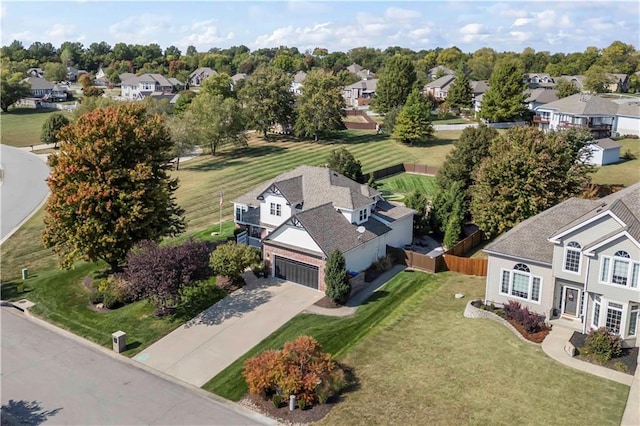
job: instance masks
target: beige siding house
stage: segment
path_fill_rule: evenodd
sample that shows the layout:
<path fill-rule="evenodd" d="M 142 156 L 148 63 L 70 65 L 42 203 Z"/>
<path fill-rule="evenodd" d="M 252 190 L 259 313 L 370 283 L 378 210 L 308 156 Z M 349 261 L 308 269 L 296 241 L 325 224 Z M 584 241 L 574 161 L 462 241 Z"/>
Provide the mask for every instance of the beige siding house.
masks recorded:
<path fill-rule="evenodd" d="M 638 346 L 638 318 L 640 306 L 640 183 L 598 200 L 570 199 L 523 222 L 488 245 L 485 249 L 489 256 L 485 298 L 487 303 L 505 304 L 512 299 L 549 319 L 560 318 L 564 324 L 584 333 L 600 327 L 605 327 L 620 335 L 628 346 Z"/>

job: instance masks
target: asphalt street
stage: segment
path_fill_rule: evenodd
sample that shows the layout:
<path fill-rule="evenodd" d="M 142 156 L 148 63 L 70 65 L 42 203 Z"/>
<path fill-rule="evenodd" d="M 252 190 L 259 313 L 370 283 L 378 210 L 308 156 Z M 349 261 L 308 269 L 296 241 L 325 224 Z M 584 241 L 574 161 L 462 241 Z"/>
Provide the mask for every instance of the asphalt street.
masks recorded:
<path fill-rule="evenodd" d="M 49 168 L 40 158 L 23 150 L 5 145 L 0 145 L 0 160 L 3 170 L 2 182 L 0 186 L 0 212 L 1 216 L 0 233 L 0 242 L 4 241 L 41 203 L 46 197 L 49 191 L 45 180 L 49 174 Z"/>
<path fill-rule="evenodd" d="M 13 308 L 3 307 L 0 312 L 1 328 L 1 399 L 4 425 L 6 420 L 22 424 L 112 425 L 241 425 L 258 424 L 265 419 L 229 402 L 214 400 L 200 391 L 167 380 L 108 354 L 78 339 L 72 339 L 31 320 Z"/>

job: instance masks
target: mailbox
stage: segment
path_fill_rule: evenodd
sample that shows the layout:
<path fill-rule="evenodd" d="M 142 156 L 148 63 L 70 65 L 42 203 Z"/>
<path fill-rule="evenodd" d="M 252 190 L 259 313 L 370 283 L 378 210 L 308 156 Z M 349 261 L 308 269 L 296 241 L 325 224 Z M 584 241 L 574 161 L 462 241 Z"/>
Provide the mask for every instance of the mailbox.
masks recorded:
<path fill-rule="evenodd" d="M 112 337 L 113 349 L 115 352 L 120 353 L 126 350 L 126 333 L 122 331 L 118 331 L 113 333 L 112 332 Z"/>

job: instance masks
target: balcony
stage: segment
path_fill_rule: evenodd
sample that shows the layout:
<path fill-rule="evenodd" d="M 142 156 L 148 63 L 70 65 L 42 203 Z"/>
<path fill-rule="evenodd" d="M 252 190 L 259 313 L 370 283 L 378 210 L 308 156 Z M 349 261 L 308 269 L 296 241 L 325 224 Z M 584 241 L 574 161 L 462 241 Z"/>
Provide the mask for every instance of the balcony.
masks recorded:
<path fill-rule="evenodd" d="M 549 117 L 545 117 L 537 115 L 534 115 L 533 118 L 533 123 L 538 124 L 549 124 Z"/>

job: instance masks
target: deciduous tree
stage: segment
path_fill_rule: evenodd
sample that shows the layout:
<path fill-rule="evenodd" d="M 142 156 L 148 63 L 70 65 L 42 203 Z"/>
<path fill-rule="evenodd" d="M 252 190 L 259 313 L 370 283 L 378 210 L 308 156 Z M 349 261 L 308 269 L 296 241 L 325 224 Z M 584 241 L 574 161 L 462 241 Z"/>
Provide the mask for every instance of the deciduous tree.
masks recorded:
<path fill-rule="evenodd" d="M 606 93 L 611 92 L 610 86 L 614 81 L 612 77 L 608 72 L 607 68 L 599 65 L 592 65 L 584 75 L 584 90 L 594 93 Z"/>
<path fill-rule="evenodd" d="M 580 192 L 582 187 L 590 180 L 589 173 L 591 168 L 584 163 L 585 154 L 584 147 L 593 139 L 589 133 L 572 130 L 545 133 L 532 127 L 510 128 L 507 133 L 495 139 L 490 148 L 489 155 L 483 162 L 477 171 L 476 182 L 471 189 L 472 198 L 471 207 L 474 222 L 487 236 L 494 236 L 504 232 L 526 219 L 535 215 Z"/>
<path fill-rule="evenodd" d="M 387 60 L 378 81 L 375 95 L 371 105 L 374 110 L 381 113 L 385 113 L 395 107 L 402 107 L 405 103 L 412 90 L 417 78 L 415 68 L 413 62 L 410 57 L 397 54 Z"/>
<path fill-rule="evenodd" d="M 12 74 L 7 71 L 3 70 L 0 75 L 0 106 L 3 112 L 7 112 L 9 107 L 22 98 L 29 96 L 30 92 L 30 88 L 28 84 L 22 81 L 23 79 L 21 73 L 14 73 Z"/>
<path fill-rule="evenodd" d="M 340 304 L 344 304 L 347 300 L 351 291 L 351 287 L 347 272 L 345 259 L 342 253 L 338 250 L 334 250 L 329 256 L 326 263 L 325 272 L 326 295 L 334 302 Z"/>
<path fill-rule="evenodd" d="M 327 159 L 327 166 L 331 169 L 343 175 L 360 183 L 364 183 L 363 180 L 362 168 L 361 164 L 346 148 L 342 147 L 342 148 L 334 150 L 330 153 Z"/>
<path fill-rule="evenodd" d="M 290 77 L 280 69 L 268 67 L 260 67 L 246 82 L 239 92 L 239 96 L 244 106 L 251 127 L 263 133 L 265 140 L 269 131 L 275 124 L 290 125 L 294 122 L 294 96 L 290 89 Z"/>
<path fill-rule="evenodd" d="M 65 126 L 69 124 L 69 120 L 64 113 L 54 113 L 47 118 L 43 125 L 40 139 L 42 143 L 49 144 L 53 144 L 57 148 L 58 140 L 58 132 Z"/>
<path fill-rule="evenodd" d="M 50 81 L 56 82 L 63 81 L 67 79 L 67 72 L 66 67 L 61 63 L 51 62 L 44 65 L 44 78 Z"/>
<path fill-rule="evenodd" d="M 186 154 L 192 153 L 196 146 L 196 142 L 192 136 L 192 130 L 197 124 L 190 113 L 182 116 L 177 116 L 175 115 L 167 119 L 167 125 L 170 131 L 172 143 L 171 155 L 175 158 L 176 170 L 179 170 L 180 162 L 180 157 Z"/>
<path fill-rule="evenodd" d="M 229 75 L 222 72 L 211 76 L 205 80 L 201 84 L 201 92 L 206 93 L 213 96 L 221 96 L 225 99 L 235 96 L 232 87 L 232 81 Z"/>
<path fill-rule="evenodd" d="M 556 84 L 555 88 L 558 98 L 562 98 L 570 96 L 574 94 L 579 93 L 579 89 L 574 82 L 562 79 Z"/>
<path fill-rule="evenodd" d="M 415 89 L 409 96 L 405 104 L 398 114 L 392 136 L 404 143 L 412 144 L 415 143 L 426 142 L 432 138 L 433 134 L 433 127 L 431 123 L 431 112 L 433 105 L 428 99 L 424 97 Z"/>
<path fill-rule="evenodd" d="M 171 144 L 169 134 L 160 117 L 147 115 L 142 105 L 128 104 L 93 111 L 80 117 L 72 124 L 59 131 L 60 153 L 49 157 L 49 164 L 52 170 L 48 182 L 51 193 L 46 205 L 45 229 L 43 235 L 43 243 L 59 255 L 61 266 L 69 268 L 78 257 L 88 261 L 104 260 L 115 271 L 131 248 L 137 243 L 144 240 L 156 241 L 163 237 L 176 235 L 184 229 L 183 211 L 177 205 L 173 195 L 177 186 L 177 179 L 170 178 L 168 172 Z"/>
<path fill-rule="evenodd" d="M 338 80 L 328 72 L 321 70 L 313 70 L 307 74 L 296 109 L 295 131 L 297 136 L 312 137 L 317 141 L 320 136 L 329 132 L 345 128 L 342 119 L 344 115 L 345 102 L 341 92 L 341 87 Z"/>
<path fill-rule="evenodd" d="M 259 252 L 251 246 L 229 242 L 225 244 L 218 246 L 210 256 L 210 264 L 216 274 L 230 278 L 232 281 L 237 282 L 241 279 L 241 275 L 247 267 L 257 264 L 260 260 Z"/>
<path fill-rule="evenodd" d="M 489 81 L 489 89 L 484 93 L 480 114 L 482 118 L 494 122 L 507 121 L 515 119 L 522 118 L 527 110 L 525 103 L 526 95 L 524 92 L 526 86 L 523 80 L 523 70 L 521 64 L 516 59 L 503 59 L 497 63 Z"/>

